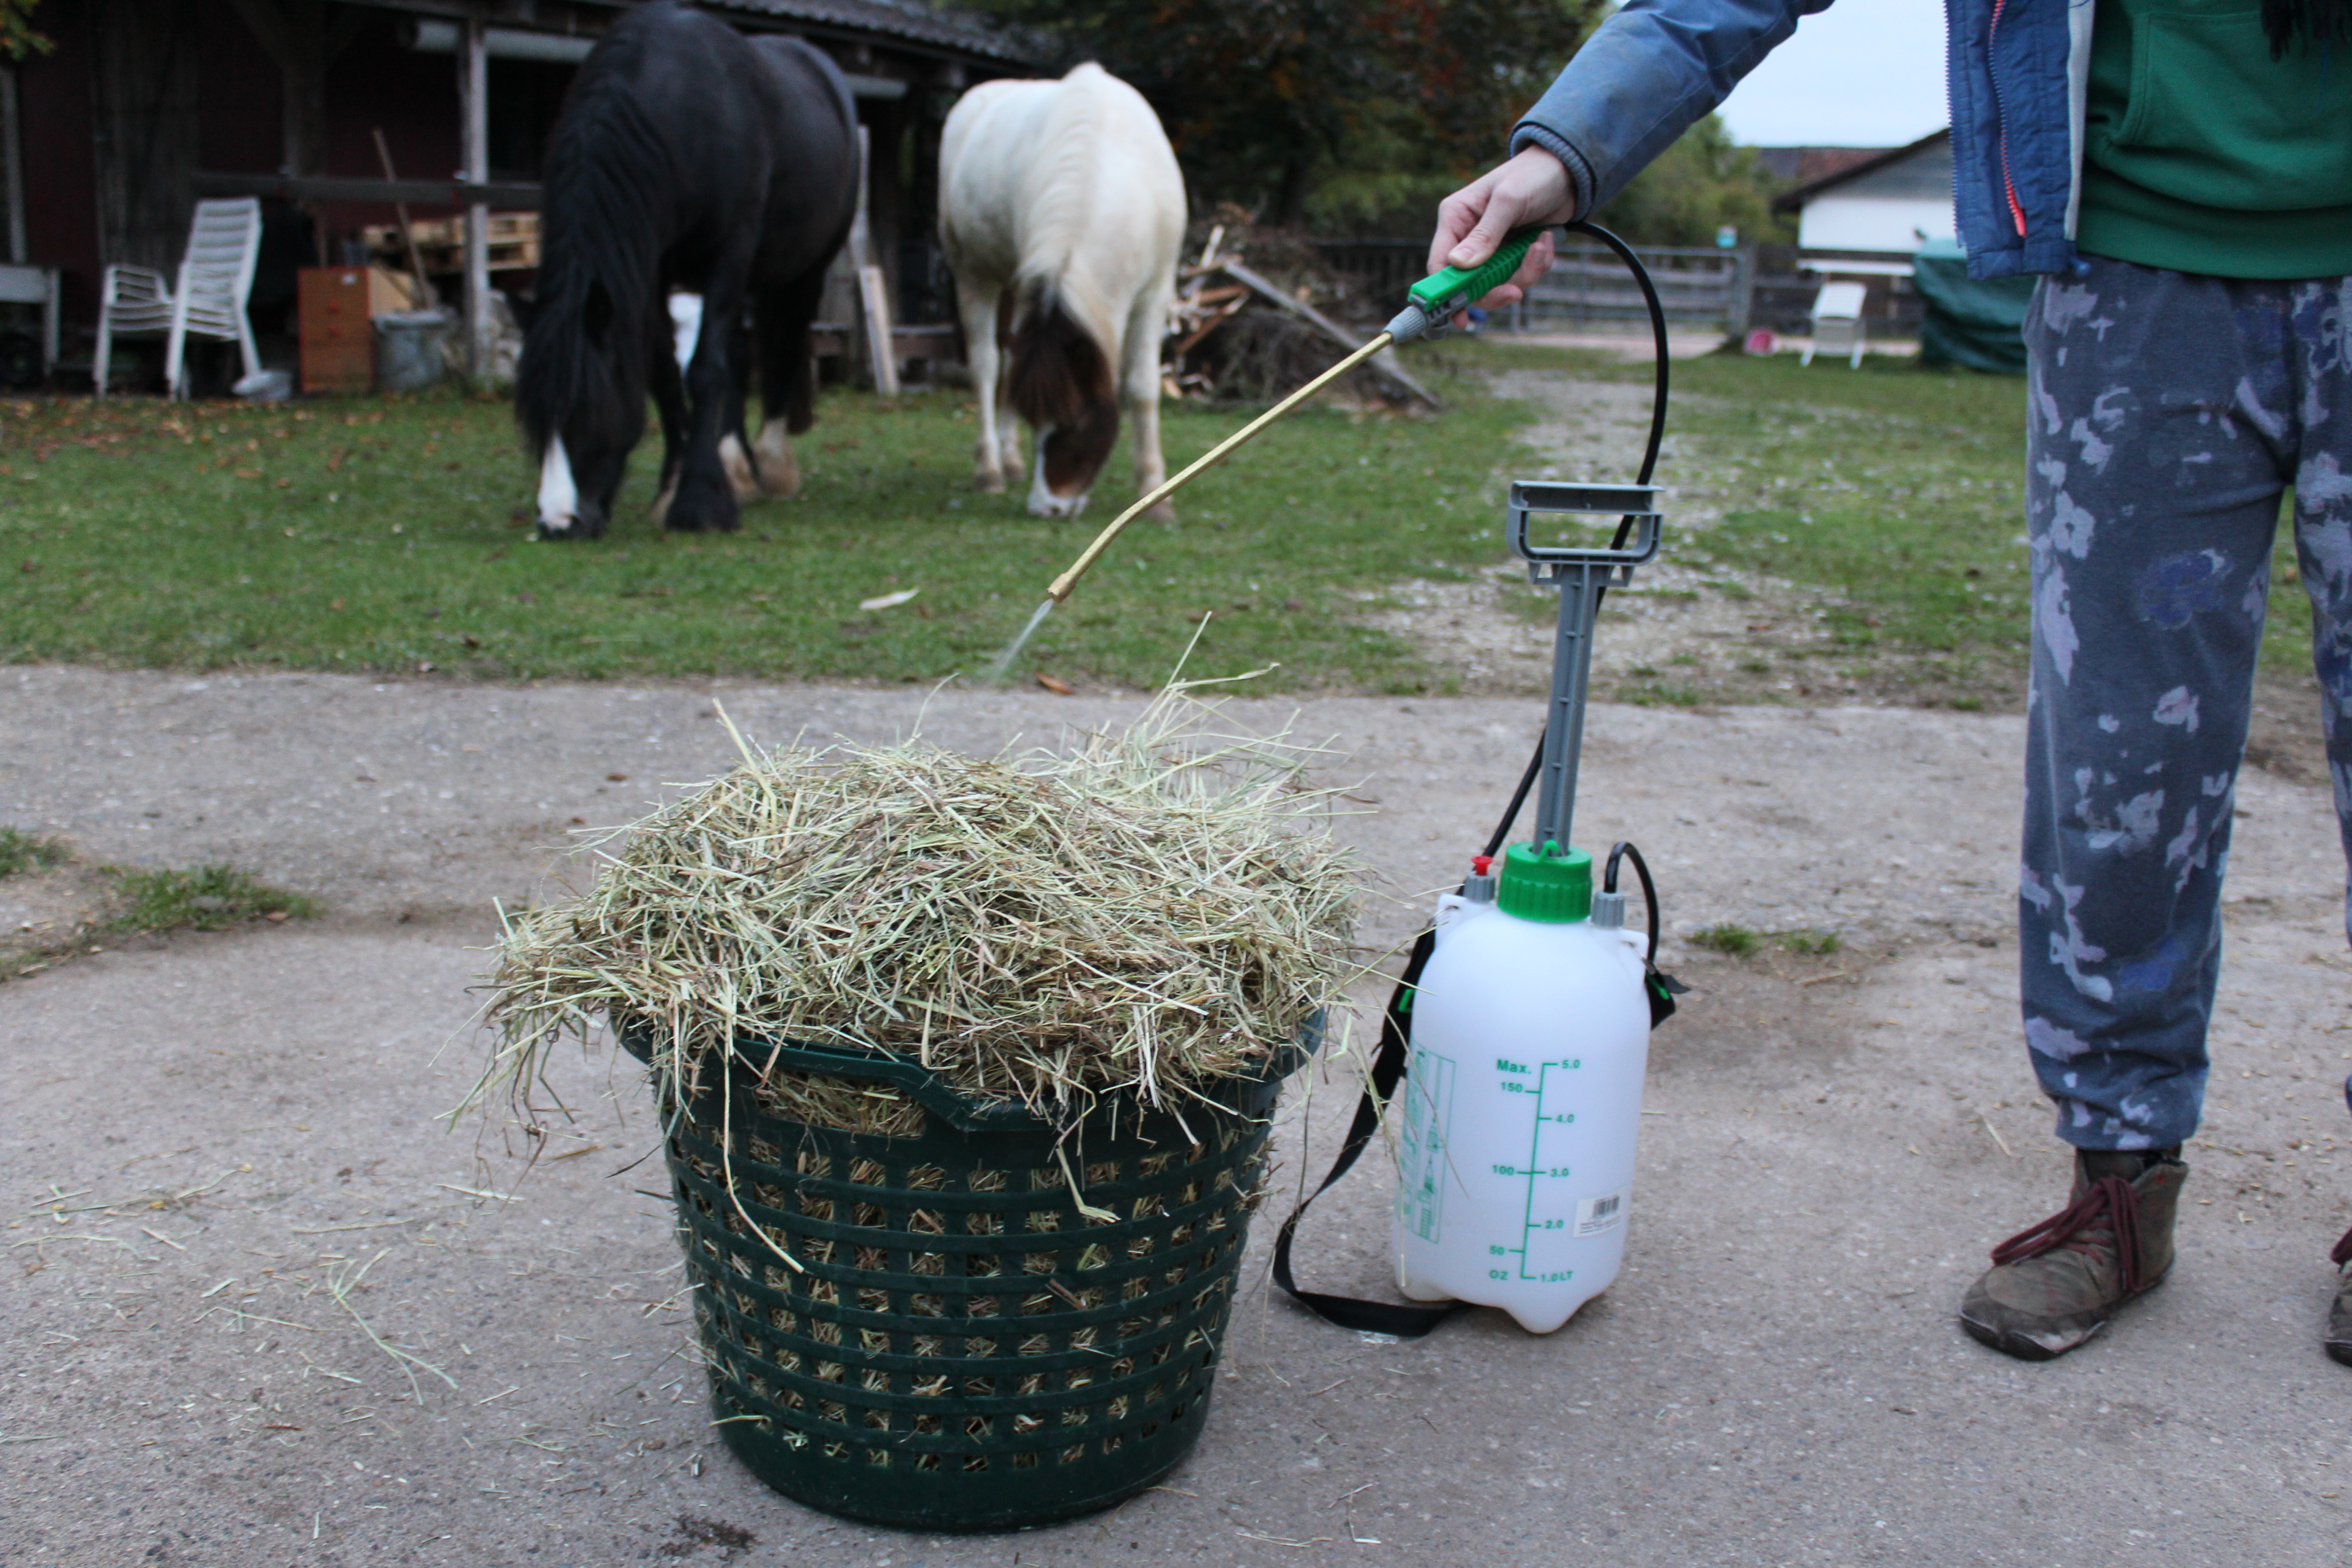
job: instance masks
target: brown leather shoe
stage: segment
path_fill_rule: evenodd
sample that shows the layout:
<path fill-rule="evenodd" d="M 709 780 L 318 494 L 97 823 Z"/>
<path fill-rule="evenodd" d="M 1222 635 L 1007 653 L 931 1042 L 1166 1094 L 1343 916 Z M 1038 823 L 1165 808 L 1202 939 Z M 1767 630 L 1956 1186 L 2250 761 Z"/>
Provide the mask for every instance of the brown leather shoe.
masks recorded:
<path fill-rule="evenodd" d="M 2332 1250 L 2331 1260 L 2340 1268 L 2337 1290 L 2331 1310 L 2324 1344 L 2326 1354 L 2340 1363 L 2352 1366 L 2352 1230 L 2348 1230 Z"/>
<path fill-rule="evenodd" d="M 2122 1152 L 2077 1152 L 2072 1202 L 2065 1209 L 1993 1248 L 1991 1268 L 1969 1289 L 1958 1311 L 1962 1328 L 1979 1342 L 2021 1359 L 2048 1361 L 2093 1338 L 2119 1306 L 2160 1284 L 2172 1265 L 2174 1221 L 2188 1167 L 2173 1151 Z M 2346 1317 L 2346 1354 L 2352 1355 L 2352 1316 Z"/>

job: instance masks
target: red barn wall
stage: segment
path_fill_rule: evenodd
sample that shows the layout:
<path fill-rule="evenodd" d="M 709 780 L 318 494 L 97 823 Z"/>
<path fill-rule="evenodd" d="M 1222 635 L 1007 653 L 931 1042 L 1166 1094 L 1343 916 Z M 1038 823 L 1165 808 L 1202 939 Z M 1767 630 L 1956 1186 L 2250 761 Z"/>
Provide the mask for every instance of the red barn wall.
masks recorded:
<path fill-rule="evenodd" d="M 24 175 L 30 262 L 62 268 L 67 319 L 95 321 L 101 263 L 98 247 L 97 178 L 90 91 L 92 64 L 87 12 L 79 5 L 42 6 L 36 15 L 37 28 L 56 42 L 52 53 L 29 58 L 19 66 L 19 110 L 26 165 Z"/>

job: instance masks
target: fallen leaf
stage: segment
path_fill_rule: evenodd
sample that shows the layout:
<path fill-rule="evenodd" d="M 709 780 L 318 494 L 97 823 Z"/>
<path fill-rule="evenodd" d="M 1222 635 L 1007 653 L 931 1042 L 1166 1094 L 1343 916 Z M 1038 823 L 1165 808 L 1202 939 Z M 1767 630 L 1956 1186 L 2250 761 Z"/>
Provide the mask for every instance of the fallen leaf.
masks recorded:
<path fill-rule="evenodd" d="M 862 610 L 871 611 L 884 609 L 906 603 L 915 598 L 920 591 L 918 587 L 895 592 L 860 601 L 858 606 Z"/>
<path fill-rule="evenodd" d="M 346 601 L 342 598 L 340 597 L 331 600 L 329 607 L 331 611 L 341 612 L 346 608 Z"/>
<path fill-rule="evenodd" d="M 628 777 L 625 773 L 611 773 L 607 774 L 608 782 L 626 782 Z"/>
<path fill-rule="evenodd" d="M 1039 671 L 1034 677 L 1037 685 L 1049 691 L 1058 695 L 1067 696 L 1075 694 L 1075 688 L 1064 681 Z"/>
<path fill-rule="evenodd" d="M 280 910 L 269 911 L 264 917 L 267 921 L 275 923 L 282 923 L 289 918 L 288 911 Z"/>

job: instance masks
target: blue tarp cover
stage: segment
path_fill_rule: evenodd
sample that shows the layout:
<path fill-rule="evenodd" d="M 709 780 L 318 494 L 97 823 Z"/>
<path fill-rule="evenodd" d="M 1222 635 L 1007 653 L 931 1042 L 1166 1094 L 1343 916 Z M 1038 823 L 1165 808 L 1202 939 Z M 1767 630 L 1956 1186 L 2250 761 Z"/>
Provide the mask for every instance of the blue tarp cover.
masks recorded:
<path fill-rule="evenodd" d="M 1987 281 L 1969 278 L 1965 255 L 1956 241 L 1935 241 L 1919 251 L 1914 258 L 1914 282 L 1925 303 L 1921 344 L 1922 362 L 1931 365 L 1956 364 L 1994 374 L 2021 374 L 2027 367 L 2021 329 L 2036 279 L 2032 276 L 2016 276 Z"/>

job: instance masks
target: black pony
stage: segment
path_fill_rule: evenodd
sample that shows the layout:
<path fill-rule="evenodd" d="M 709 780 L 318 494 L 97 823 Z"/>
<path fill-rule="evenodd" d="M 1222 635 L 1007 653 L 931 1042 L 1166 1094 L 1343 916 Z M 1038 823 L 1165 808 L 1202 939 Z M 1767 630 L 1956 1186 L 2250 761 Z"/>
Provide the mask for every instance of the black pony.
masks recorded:
<path fill-rule="evenodd" d="M 518 373 L 517 416 L 531 455 L 541 462 L 540 531 L 541 538 L 600 535 L 643 423 L 649 390 L 661 412 L 665 522 L 674 530 L 733 530 L 751 479 L 771 493 L 791 493 L 799 481 L 786 437 L 813 423 L 809 326 L 856 208 L 857 167 L 854 103 L 845 77 L 825 55 L 795 38 L 746 39 L 726 25 L 670 0 L 656 0 L 622 16 L 584 62 L 555 134 L 545 181 L 539 294 Z M 681 376 L 667 304 L 672 290 L 701 296 L 703 308 L 689 364 Z M 767 416 L 746 463 L 741 449 L 743 406 L 754 353 Z"/>

